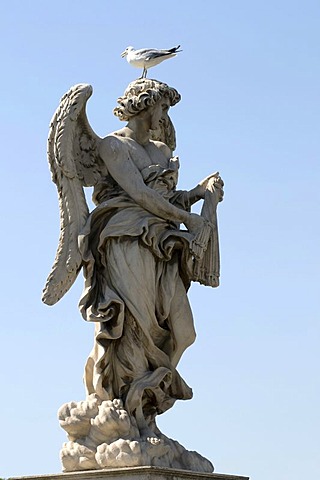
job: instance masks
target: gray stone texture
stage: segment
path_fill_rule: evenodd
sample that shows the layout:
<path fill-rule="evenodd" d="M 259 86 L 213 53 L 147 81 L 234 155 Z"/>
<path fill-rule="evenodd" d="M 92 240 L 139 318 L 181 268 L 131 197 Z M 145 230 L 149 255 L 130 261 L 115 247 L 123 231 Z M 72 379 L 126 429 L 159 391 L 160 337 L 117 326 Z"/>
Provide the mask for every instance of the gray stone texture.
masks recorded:
<path fill-rule="evenodd" d="M 165 468 L 150 467 L 146 466 L 145 467 L 123 468 L 104 470 L 99 470 L 80 472 L 76 472 L 52 475 L 48 475 L 21 477 L 15 477 L 7 480 L 249 480 L 249 477 L 243 476 L 222 474 L 214 473 L 210 474 L 206 473 L 197 473 L 189 471 Z"/>
<path fill-rule="evenodd" d="M 86 285 L 80 301 L 80 312 L 86 321 L 95 322 L 94 345 L 86 364 L 84 378 L 87 399 L 63 404 L 58 414 L 61 427 L 67 432 L 68 440 L 62 447 L 61 458 L 64 472 L 115 467 L 160 466 L 210 473 L 214 469 L 212 463 L 196 452 L 190 452 L 177 442 L 166 437 L 157 427 L 156 417 L 173 406 L 177 399 L 191 399 L 192 391 L 176 369 L 183 352 L 196 340 L 192 313 L 186 293 L 192 281 L 215 287 L 219 285 L 219 252 L 216 209 L 223 196 L 223 183 L 218 172 L 209 175 L 189 191 L 177 190 L 179 160 L 173 153 L 175 146 L 175 131 L 167 111 L 181 99 L 176 90 L 161 82 L 144 78 L 131 82 L 113 112 L 119 119 L 127 122 L 125 127 L 102 138 L 95 134 L 89 124 L 85 108 L 93 87 L 84 84 L 76 85 L 64 95 L 52 119 L 48 142 L 48 157 L 53 179 L 58 189 L 61 220 L 60 240 L 55 261 L 44 290 L 43 301 L 52 306 L 68 291 L 82 267 Z M 96 207 L 90 214 L 84 192 L 86 186 L 94 186 L 93 199 Z M 201 215 L 190 213 L 191 205 L 204 199 Z"/>

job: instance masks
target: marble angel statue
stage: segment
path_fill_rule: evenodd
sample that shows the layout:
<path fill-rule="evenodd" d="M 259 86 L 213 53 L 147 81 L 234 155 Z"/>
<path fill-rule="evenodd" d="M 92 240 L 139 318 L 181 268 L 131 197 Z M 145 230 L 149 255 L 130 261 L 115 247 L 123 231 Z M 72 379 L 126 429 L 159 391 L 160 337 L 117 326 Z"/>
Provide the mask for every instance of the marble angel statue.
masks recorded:
<path fill-rule="evenodd" d="M 69 441 L 62 447 L 61 456 L 64 471 L 140 465 L 158 465 L 210 472 L 213 468 L 210 462 L 194 452 L 188 452 L 181 445 L 162 434 L 156 424 L 155 417 L 170 408 L 177 399 L 190 399 L 193 392 L 179 374 L 176 367 L 183 352 L 195 339 L 193 319 L 187 293 L 191 280 L 217 287 L 219 280 L 219 258 L 216 207 L 223 196 L 223 183 L 218 173 L 211 174 L 190 191 L 177 190 L 179 159 L 173 156 L 175 145 L 175 131 L 168 114 L 169 108 L 179 102 L 181 95 L 173 88 L 156 80 L 140 79 L 129 84 L 113 113 L 127 125 L 102 139 L 96 135 L 90 126 L 85 111 L 87 101 L 92 93 L 92 86 L 84 84 L 76 85 L 65 94 L 51 122 L 48 144 L 48 156 L 53 180 L 57 185 L 61 216 L 61 232 L 56 258 L 44 290 L 43 301 L 52 306 L 67 292 L 82 268 L 86 284 L 79 304 L 83 319 L 95 323 L 94 347 L 86 363 L 84 378 L 87 396 L 85 401 L 66 403 L 59 411 L 60 424 L 67 432 Z M 96 207 L 90 214 L 83 189 L 93 185 L 93 199 Z M 191 205 L 204 198 L 201 215 L 190 213 Z"/>

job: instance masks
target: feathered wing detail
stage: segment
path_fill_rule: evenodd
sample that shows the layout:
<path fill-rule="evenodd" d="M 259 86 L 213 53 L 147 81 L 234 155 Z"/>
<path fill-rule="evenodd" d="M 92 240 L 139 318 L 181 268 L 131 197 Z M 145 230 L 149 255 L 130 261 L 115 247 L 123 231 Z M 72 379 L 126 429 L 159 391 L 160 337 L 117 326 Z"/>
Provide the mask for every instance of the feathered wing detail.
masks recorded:
<path fill-rule="evenodd" d="M 60 235 L 58 247 L 54 263 L 51 272 L 48 277 L 43 293 L 43 302 L 49 305 L 53 305 L 61 299 L 75 281 L 81 267 L 81 257 L 78 247 L 78 236 L 88 217 L 89 212 L 84 193 L 83 187 L 95 185 L 101 176 L 100 163 L 98 148 L 101 138 L 94 133 L 88 122 L 85 109 L 88 98 L 92 95 L 92 86 L 85 84 L 78 84 L 71 88 L 62 98 L 59 105 L 51 121 L 48 140 L 48 159 L 53 181 L 57 186 L 60 211 Z"/>

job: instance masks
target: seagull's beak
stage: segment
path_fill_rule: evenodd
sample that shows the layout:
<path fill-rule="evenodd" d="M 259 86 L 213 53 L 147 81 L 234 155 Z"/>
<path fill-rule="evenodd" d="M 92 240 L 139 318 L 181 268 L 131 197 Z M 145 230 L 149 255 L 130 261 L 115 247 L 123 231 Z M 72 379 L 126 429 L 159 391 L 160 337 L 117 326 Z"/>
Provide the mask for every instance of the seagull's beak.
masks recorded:
<path fill-rule="evenodd" d="M 122 52 L 121 55 L 122 58 L 126 56 L 127 56 L 128 53 L 126 49 L 125 51 Z"/>

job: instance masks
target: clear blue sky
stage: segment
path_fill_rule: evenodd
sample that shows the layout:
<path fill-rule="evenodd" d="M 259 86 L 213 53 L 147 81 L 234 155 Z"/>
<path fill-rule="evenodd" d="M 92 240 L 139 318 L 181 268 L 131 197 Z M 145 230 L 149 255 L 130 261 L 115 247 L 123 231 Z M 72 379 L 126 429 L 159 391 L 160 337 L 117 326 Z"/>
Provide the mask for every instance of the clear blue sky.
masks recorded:
<path fill-rule="evenodd" d="M 89 122 L 101 137 L 121 125 L 111 110 L 129 82 L 141 74 L 119 57 L 126 46 L 166 48 L 181 44 L 184 52 L 150 71 L 150 76 L 169 83 L 182 93 L 182 101 L 170 112 L 176 127 L 181 168 L 180 188 L 189 188 L 212 171 L 219 170 L 225 181 L 225 200 L 219 207 L 221 254 L 221 286 L 217 289 L 193 285 L 190 294 L 198 337 L 181 362 L 179 371 L 194 390 L 194 400 L 178 403 L 158 420 L 164 433 L 213 460 L 217 472 L 247 475 L 253 480 L 297 480 L 320 477 L 319 402 L 320 395 L 319 218 L 320 12 L 319 1 L 275 0 L 263 1 L 231 0 L 138 2 L 76 1 L 9 1 L 1 6 L 1 145 L 2 149 L 1 322 L 1 426 L 0 477 L 60 472 L 59 449 L 65 438 L 55 414 L 63 402 L 83 399 L 82 370 L 92 344 L 92 327 L 81 319 L 76 306 L 83 286 L 81 278 L 60 303 L 51 308 L 41 304 L 41 291 L 53 261 L 59 232 L 57 195 L 46 163 L 46 141 L 49 122 L 61 96 L 75 83 L 92 83 L 95 92 L 88 105 Z"/>

